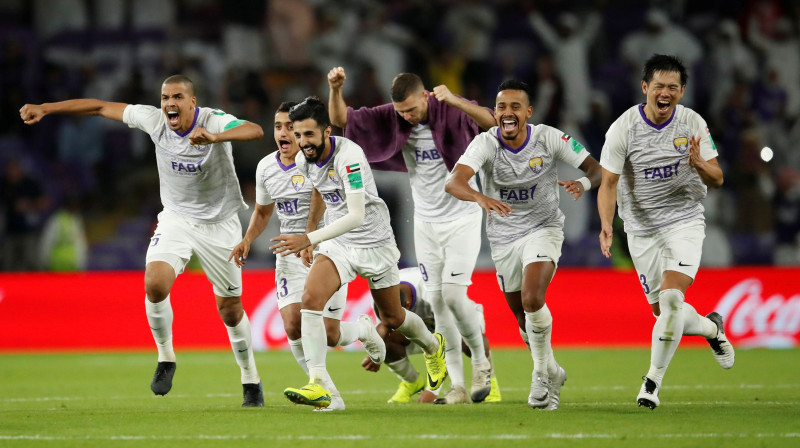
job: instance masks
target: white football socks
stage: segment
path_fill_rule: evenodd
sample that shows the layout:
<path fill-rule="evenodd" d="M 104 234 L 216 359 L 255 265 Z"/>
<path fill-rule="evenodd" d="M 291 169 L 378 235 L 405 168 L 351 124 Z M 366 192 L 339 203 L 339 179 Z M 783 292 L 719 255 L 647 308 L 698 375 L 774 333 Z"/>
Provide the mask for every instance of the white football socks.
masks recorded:
<path fill-rule="evenodd" d="M 471 361 L 473 365 L 482 368 L 487 368 L 489 363 L 486 358 L 482 332 L 480 326 L 480 319 L 472 302 L 467 299 L 467 286 L 463 285 L 449 284 L 442 284 L 442 296 L 446 305 L 451 311 L 455 319 L 455 323 L 461 336 L 471 352 Z"/>
<path fill-rule="evenodd" d="M 401 359 L 393 362 L 387 362 L 386 365 L 388 369 L 396 375 L 403 381 L 412 383 L 418 380 L 418 372 L 408 358 L 407 356 Z"/>
<path fill-rule="evenodd" d="M 360 333 L 362 333 L 361 325 L 355 322 L 350 322 L 340 321 L 340 337 L 338 342 L 338 346 L 346 346 L 351 344 L 358 340 L 359 340 L 366 336 Z"/>
<path fill-rule="evenodd" d="M 427 355 L 432 355 L 438 350 L 439 346 L 437 339 L 433 335 L 427 328 L 423 320 L 417 314 L 405 309 L 405 318 L 401 325 L 395 329 L 412 342 L 421 347 Z"/>
<path fill-rule="evenodd" d="M 693 306 L 688 303 L 684 302 L 682 308 L 682 312 L 684 320 L 683 335 L 696 335 L 701 336 L 707 339 L 716 338 L 718 329 L 714 322 L 704 316 L 698 314 Z"/>
<path fill-rule="evenodd" d="M 330 379 L 326 369 L 327 339 L 322 313 L 322 311 L 318 311 L 305 309 L 301 309 L 301 335 L 303 351 L 305 355 L 305 359 L 309 374 L 310 381 L 321 385 L 321 381 L 325 381 Z"/>
<path fill-rule="evenodd" d="M 243 311 L 242 317 L 239 323 L 233 327 L 226 326 L 233 352 L 237 362 L 241 370 L 241 380 L 242 384 L 250 384 L 259 383 L 260 380 L 255 363 L 252 347 L 252 339 L 251 326 L 247 314 Z"/>
<path fill-rule="evenodd" d="M 442 334 L 447 342 L 447 346 L 445 352 L 445 361 L 452 385 L 465 387 L 465 380 L 461 342 L 461 335 L 456 325 L 455 319 L 451 311 L 443 299 L 441 291 L 429 291 L 427 295 L 426 300 L 431 303 L 435 316 L 436 332 Z"/>
<path fill-rule="evenodd" d="M 145 305 L 147 318 L 158 352 L 158 362 L 176 362 L 176 357 L 174 351 L 172 334 L 173 312 L 171 306 L 170 297 L 168 294 L 166 299 L 158 303 L 152 303 L 145 297 Z"/>
<path fill-rule="evenodd" d="M 302 345 L 302 337 L 296 340 L 288 339 L 288 343 L 291 351 L 296 361 L 301 368 L 307 376 L 309 374 L 305 359 L 304 353 Z"/>
<path fill-rule="evenodd" d="M 678 289 L 666 289 L 659 293 L 660 314 L 653 328 L 652 336 L 651 363 L 647 377 L 655 382 L 660 387 L 667 368 L 678 346 L 684 330 L 684 314 L 682 310 L 684 303 L 684 295 Z"/>
<path fill-rule="evenodd" d="M 557 371 L 557 367 L 552 350 L 551 343 L 552 324 L 553 320 L 549 309 L 546 304 L 542 308 L 534 312 L 525 312 L 526 320 L 526 330 L 534 363 L 534 371 L 541 376 L 548 378 L 550 374 L 555 374 Z"/>

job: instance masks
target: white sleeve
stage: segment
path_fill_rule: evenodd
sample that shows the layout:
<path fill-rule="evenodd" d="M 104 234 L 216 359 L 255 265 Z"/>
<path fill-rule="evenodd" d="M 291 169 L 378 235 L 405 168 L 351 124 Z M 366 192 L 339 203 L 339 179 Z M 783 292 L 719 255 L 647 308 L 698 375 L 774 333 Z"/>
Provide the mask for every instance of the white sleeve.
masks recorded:
<path fill-rule="evenodd" d="M 239 125 L 245 122 L 245 120 L 241 120 L 234 116 L 218 109 L 213 109 L 206 124 L 206 129 L 210 132 L 217 134 Z"/>
<path fill-rule="evenodd" d="M 150 134 L 155 131 L 155 130 L 163 118 L 163 113 L 160 109 L 153 106 L 145 105 L 132 105 L 128 104 L 123 111 L 123 122 L 131 128 L 136 128 L 144 131 Z"/>
<path fill-rule="evenodd" d="M 259 205 L 265 206 L 274 202 L 274 201 L 265 184 L 266 180 L 265 165 L 265 158 L 259 163 L 256 172 L 256 203 Z"/>
<path fill-rule="evenodd" d="M 615 174 L 621 174 L 624 166 L 627 150 L 627 131 L 621 119 L 617 119 L 610 127 L 606 134 L 606 139 L 601 154 L 600 165 L 607 170 Z"/>
<path fill-rule="evenodd" d="M 695 112 L 692 118 L 692 128 L 693 136 L 700 136 L 700 155 L 705 160 L 709 160 L 718 157 L 718 152 L 705 120 L 700 115 Z"/>
<path fill-rule="evenodd" d="M 364 168 L 367 164 L 366 158 L 362 149 L 354 143 L 337 140 L 337 143 L 342 145 L 335 157 L 334 163 L 334 167 L 336 174 L 343 182 L 344 188 L 349 200 L 350 193 L 364 193 Z"/>
<path fill-rule="evenodd" d="M 347 201 L 348 213 L 345 215 L 322 228 L 309 233 L 308 237 L 311 244 L 316 244 L 322 241 L 329 240 L 344 234 L 362 225 L 365 218 L 365 193 L 362 191 L 347 193 Z"/>
<path fill-rule="evenodd" d="M 547 146 L 553 149 L 555 158 L 566 162 L 577 169 L 590 154 L 581 143 L 580 143 L 573 137 L 554 128 L 550 128 L 547 134 Z"/>
<path fill-rule="evenodd" d="M 494 153 L 494 141 L 489 133 L 495 131 L 497 127 L 493 127 L 488 131 L 477 135 L 468 146 L 464 153 L 459 159 L 457 163 L 463 165 L 470 167 L 476 173 L 480 172 L 485 164 L 490 160 Z"/>

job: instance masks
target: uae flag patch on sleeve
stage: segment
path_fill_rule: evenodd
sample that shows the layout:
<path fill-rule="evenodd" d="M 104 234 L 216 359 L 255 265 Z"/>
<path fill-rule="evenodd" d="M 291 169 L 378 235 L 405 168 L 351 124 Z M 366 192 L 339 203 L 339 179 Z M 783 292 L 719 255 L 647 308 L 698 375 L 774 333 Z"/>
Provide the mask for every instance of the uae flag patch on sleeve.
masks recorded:
<path fill-rule="evenodd" d="M 358 189 L 363 188 L 363 184 L 360 167 L 358 163 L 346 166 L 347 174 L 351 189 Z"/>

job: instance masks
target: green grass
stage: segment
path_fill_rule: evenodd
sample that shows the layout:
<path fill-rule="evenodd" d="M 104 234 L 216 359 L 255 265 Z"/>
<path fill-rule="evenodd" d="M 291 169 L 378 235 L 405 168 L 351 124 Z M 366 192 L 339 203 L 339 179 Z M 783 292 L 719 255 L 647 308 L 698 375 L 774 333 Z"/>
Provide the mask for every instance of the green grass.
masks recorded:
<path fill-rule="evenodd" d="M 0 446 L 62 447 L 67 446 L 185 446 L 198 447 L 223 446 L 375 446 L 383 442 L 393 446 L 459 446 L 654 447 L 765 447 L 800 446 L 800 350 L 738 350 L 735 368 L 725 372 L 716 365 L 709 350 L 685 348 L 676 354 L 661 390 L 661 406 L 654 411 L 637 407 L 634 401 L 650 359 L 648 350 L 556 350 L 556 357 L 568 372 L 568 380 L 562 392 L 562 406 L 557 412 L 533 411 L 526 404 L 530 381 L 531 359 L 527 351 L 506 350 L 493 353 L 503 397 L 503 403 L 449 406 L 385 404 L 398 382 L 389 372 L 369 373 L 360 368 L 361 353 L 333 352 L 328 355 L 329 368 L 345 400 L 348 409 L 340 413 L 314 413 L 310 408 L 291 404 L 281 394 L 286 386 L 302 386 L 306 380 L 289 352 L 257 353 L 257 361 L 265 390 L 266 408 L 242 410 L 238 368 L 230 352 L 180 352 L 173 390 L 165 397 L 154 397 L 148 387 L 155 364 L 155 353 L 0 354 Z"/>

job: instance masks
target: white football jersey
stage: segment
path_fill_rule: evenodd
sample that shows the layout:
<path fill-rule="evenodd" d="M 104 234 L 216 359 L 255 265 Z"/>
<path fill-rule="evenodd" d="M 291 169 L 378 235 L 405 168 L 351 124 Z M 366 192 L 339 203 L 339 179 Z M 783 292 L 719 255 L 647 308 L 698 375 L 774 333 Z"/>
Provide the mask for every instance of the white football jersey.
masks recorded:
<path fill-rule="evenodd" d="M 216 134 L 242 123 L 237 118 L 219 110 L 196 106 L 193 124 L 185 133 L 180 134 L 170 129 L 163 111 L 153 106 L 145 105 L 129 105 L 124 109 L 123 122 L 132 128 L 138 128 L 148 133 L 154 143 L 160 182 L 160 196 L 164 208 L 175 212 L 191 221 L 199 223 L 214 223 L 223 221 L 247 206 L 244 202 L 234 167 L 231 141 L 198 146 L 191 145 L 188 136 L 196 125 Z"/>
<path fill-rule="evenodd" d="M 480 207 L 473 202 L 461 201 L 446 192 L 445 187 L 448 171 L 441 154 L 435 146 L 429 124 L 419 124 L 412 129 L 408 140 L 401 151 L 408 171 L 414 205 L 415 218 L 427 222 L 449 222 L 459 218 L 479 211 Z M 475 178 L 471 178 L 469 183 L 473 188 L 477 189 Z"/>
<path fill-rule="evenodd" d="M 388 208 L 378 195 L 372 172 L 363 151 L 357 144 L 346 138 L 330 136 L 332 150 L 327 159 L 309 164 L 302 153 L 298 153 L 295 160 L 299 172 L 311 181 L 312 186 L 320 192 L 326 204 L 324 219 L 326 226 L 349 213 L 347 206 L 347 194 L 354 192 L 365 192 L 365 219 L 362 225 L 336 238 L 343 246 L 363 248 L 378 247 L 395 244 Z"/>
<path fill-rule="evenodd" d="M 694 168 L 688 165 L 689 137 L 700 136 L 700 154 L 706 161 L 715 158 L 718 154 L 704 119 L 694 111 L 681 105 L 677 105 L 671 118 L 661 125 L 656 125 L 646 118 L 642 104 L 627 109 L 609 128 L 602 151 L 600 163 L 603 168 L 621 176 L 617 185 L 617 199 L 620 217 L 624 220 L 626 234 L 645 235 L 659 232 L 696 219 L 703 219 L 704 208 L 701 203 L 707 192 L 707 188 Z"/>
<path fill-rule="evenodd" d="M 499 127 L 494 127 L 476 136 L 458 162 L 471 168 L 482 175 L 483 193 L 487 196 L 510 205 L 514 209 L 507 218 L 494 213 L 487 217 L 486 226 L 488 239 L 492 245 L 506 245 L 536 230 L 547 227 L 563 228 L 564 215 L 558 207 L 559 197 L 556 161 L 561 160 L 577 168 L 590 153 L 573 138 L 559 130 L 546 125 L 527 125 L 528 135 L 526 141 L 518 148 L 511 148 L 501 139 Z"/>
<path fill-rule="evenodd" d="M 280 222 L 280 234 L 304 234 L 310 211 L 311 196 L 313 188 L 310 181 L 299 171 L 295 163 L 285 166 L 280 159 L 280 155 L 277 151 L 262 159 L 257 166 L 256 175 L 256 202 L 260 205 L 268 205 L 275 202 L 275 210 Z"/>

